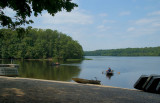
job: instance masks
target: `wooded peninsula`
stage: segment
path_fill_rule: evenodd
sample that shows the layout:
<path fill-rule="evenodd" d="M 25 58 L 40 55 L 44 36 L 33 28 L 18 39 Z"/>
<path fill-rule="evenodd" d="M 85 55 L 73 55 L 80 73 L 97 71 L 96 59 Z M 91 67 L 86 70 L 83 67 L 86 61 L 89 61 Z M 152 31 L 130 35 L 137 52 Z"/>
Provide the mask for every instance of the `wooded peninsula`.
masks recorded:
<path fill-rule="evenodd" d="M 103 50 L 88 51 L 86 51 L 84 52 L 85 56 L 160 56 L 160 46 L 158 47 L 152 47 L 138 48 L 132 48 L 118 49 Z"/>
<path fill-rule="evenodd" d="M 7 59 L 13 58 L 26 59 L 38 59 L 55 58 L 64 59 L 62 60 L 71 59 L 79 59 L 83 58 L 83 49 L 81 45 L 76 41 L 74 40 L 69 36 L 67 36 L 67 35 L 57 31 L 58 30 L 45 29 L 47 30 L 41 29 L 39 29 L 28 27 L 24 33 L 19 35 L 19 34 L 17 30 L 5 29 L 0 29 L 0 58 Z M 18 31 L 21 33 L 22 33 L 22 31 Z"/>

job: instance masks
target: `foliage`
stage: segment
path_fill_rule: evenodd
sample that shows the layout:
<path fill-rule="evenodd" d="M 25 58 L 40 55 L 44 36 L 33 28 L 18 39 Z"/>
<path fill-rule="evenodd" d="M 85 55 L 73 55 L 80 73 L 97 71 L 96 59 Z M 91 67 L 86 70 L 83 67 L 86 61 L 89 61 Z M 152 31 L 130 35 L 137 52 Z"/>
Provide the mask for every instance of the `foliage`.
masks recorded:
<path fill-rule="evenodd" d="M 0 37 L 1 35 L 0 42 L 0 58 L 13 58 L 32 59 L 38 59 L 53 58 L 64 59 L 62 60 L 71 59 L 81 59 L 83 56 L 83 51 L 82 47 L 77 41 L 73 40 L 72 39 L 71 37 L 59 32 L 55 30 L 55 31 L 49 29 L 45 30 L 41 29 L 34 29 L 28 28 L 26 33 L 24 35 L 23 33 L 23 38 L 19 38 L 16 30 L 6 29 L 0 29 Z"/>
<path fill-rule="evenodd" d="M 76 4 L 71 2 L 71 0 L 40 0 L 0 0 L 0 23 L 3 27 L 6 26 L 9 28 L 13 28 L 13 29 L 17 26 L 19 26 L 23 24 L 27 24 L 32 23 L 34 22 L 31 20 L 27 20 L 27 18 L 31 17 L 32 11 L 34 15 L 35 16 L 37 17 L 40 14 L 42 14 L 42 11 L 46 11 L 53 16 L 58 12 L 62 11 L 63 10 L 67 10 L 65 11 L 70 12 L 73 8 L 79 6 Z M 13 10 L 15 12 L 15 16 L 13 17 L 8 16 L 4 11 L 5 8 L 9 8 Z"/>
<path fill-rule="evenodd" d="M 119 49 L 104 50 L 89 51 L 85 51 L 85 53 L 83 53 L 87 56 L 160 56 L 160 47 L 146 47 L 144 48 L 133 48 Z"/>

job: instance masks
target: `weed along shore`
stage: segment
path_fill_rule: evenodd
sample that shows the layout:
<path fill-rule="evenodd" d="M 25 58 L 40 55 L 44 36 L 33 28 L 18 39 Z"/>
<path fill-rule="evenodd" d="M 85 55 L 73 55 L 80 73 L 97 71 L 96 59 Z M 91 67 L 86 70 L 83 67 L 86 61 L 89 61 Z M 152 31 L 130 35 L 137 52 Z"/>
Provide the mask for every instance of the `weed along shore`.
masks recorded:
<path fill-rule="evenodd" d="M 55 81 L 49 80 L 31 79 L 27 78 L 11 77 L 6 77 L 0 76 L 0 103 L 128 103 L 132 102 L 133 103 L 159 103 L 160 99 L 160 95 L 158 94 L 149 93 L 137 90 L 131 89 L 127 89 L 115 87 L 107 86 L 100 85 L 100 86 L 88 84 L 87 85 L 83 84 L 74 83 L 68 82 Z"/>

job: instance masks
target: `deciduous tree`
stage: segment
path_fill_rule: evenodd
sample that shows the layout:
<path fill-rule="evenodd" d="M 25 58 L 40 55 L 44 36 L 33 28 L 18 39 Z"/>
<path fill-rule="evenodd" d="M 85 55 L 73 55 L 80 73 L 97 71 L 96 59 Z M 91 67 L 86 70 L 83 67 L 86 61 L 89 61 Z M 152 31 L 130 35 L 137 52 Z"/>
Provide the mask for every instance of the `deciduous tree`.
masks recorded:
<path fill-rule="evenodd" d="M 32 12 L 36 18 L 40 13 L 41 15 L 43 10 L 47 11 L 50 15 L 54 16 L 57 12 L 59 12 L 63 10 L 67 10 L 65 11 L 70 12 L 73 8 L 78 6 L 78 5 L 72 2 L 70 1 L 72 0 L 0 0 L 0 25 L 4 27 L 6 27 L 14 29 L 18 26 L 24 25 L 27 24 L 33 23 L 33 21 L 31 20 L 27 20 L 27 18 L 31 17 Z M 13 10 L 15 13 L 14 17 L 11 17 L 7 15 L 4 11 L 5 8 L 9 8 Z"/>

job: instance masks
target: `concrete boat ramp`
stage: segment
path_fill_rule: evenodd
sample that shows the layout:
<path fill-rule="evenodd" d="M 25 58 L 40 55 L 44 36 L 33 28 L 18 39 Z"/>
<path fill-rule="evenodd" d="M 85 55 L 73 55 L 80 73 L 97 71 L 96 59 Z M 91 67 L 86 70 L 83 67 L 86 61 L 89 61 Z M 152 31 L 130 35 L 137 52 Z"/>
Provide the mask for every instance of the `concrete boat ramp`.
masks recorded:
<path fill-rule="evenodd" d="M 99 85 L 101 86 L 95 85 L 81 84 L 68 82 L 64 82 L 48 80 L 32 79 L 25 78 L 11 77 L 6 77 L 0 76 L 0 103 L 160 103 L 160 94 L 149 93 L 137 90 L 131 89 L 127 89 L 115 87 L 105 86 Z"/>

